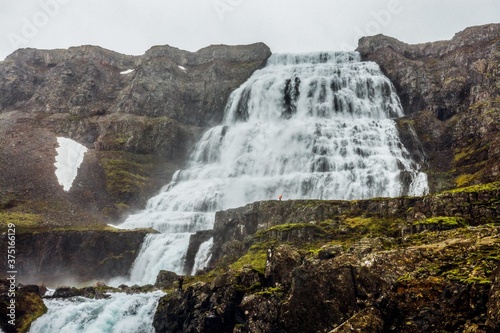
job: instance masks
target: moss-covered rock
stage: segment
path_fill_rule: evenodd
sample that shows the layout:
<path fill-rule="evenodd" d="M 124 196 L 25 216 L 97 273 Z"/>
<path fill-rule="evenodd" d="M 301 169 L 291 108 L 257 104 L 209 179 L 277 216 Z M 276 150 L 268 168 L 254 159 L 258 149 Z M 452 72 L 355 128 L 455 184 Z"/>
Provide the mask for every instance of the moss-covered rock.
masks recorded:
<path fill-rule="evenodd" d="M 7 333 L 23 333 L 28 332 L 32 322 L 45 313 L 46 313 L 47 309 L 38 291 L 38 287 L 21 289 L 13 286 L 9 280 L 5 279 L 0 279 L 0 328 Z"/>

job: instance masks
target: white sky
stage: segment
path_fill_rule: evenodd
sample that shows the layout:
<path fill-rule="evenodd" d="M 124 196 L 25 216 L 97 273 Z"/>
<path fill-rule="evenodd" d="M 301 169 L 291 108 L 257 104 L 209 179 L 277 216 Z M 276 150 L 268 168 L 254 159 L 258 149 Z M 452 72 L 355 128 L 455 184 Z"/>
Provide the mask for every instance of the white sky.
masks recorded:
<path fill-rule="evenodd" d="M 353 50 L 357 45 L 357 39 L 361 36 L 383 33 L 409 43 L 414 43 L 448 39 L 468 26 L 500 22 L 500 0 L 141 0 L 0 0 L 0 61 L 17 48 L 32 47 L 44 49 L 63 48 L 87 44 L 98 45 L 124 54 L 142 54 L 152 46 L 166 44 L 190 51 L 194 51 L 211 44 L 246 44 L 261 41 L 266 43 L 273 52 L 299 52 L 339 50 Z"/>

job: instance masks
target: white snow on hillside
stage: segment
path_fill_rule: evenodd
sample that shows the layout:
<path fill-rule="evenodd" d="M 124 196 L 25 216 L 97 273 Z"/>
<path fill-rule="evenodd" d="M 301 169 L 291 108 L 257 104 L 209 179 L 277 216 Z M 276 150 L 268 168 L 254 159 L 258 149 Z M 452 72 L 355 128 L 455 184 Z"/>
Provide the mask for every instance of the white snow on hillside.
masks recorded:
<path fill-rule="evenodd" d="M 55 158 L 56 160 L 55 165 L 56 169 L 55 173 L 59 182 L 63 187 L 65 191 L 69 191 L 72 186 L 72 184 L 77 175 L 78 169 L 82 162 L 87 148 L 80 144 L 68 138 L 58 137 L 57 139 L 59 146 L 56 150 L 57 154 Z"/>
<path fill-rule="evenodd" d="M 128 74 L 134 71 L 134 69 L 130 69 L 126 70 L 119 73 L 123 75 L 125 74 Z"/>

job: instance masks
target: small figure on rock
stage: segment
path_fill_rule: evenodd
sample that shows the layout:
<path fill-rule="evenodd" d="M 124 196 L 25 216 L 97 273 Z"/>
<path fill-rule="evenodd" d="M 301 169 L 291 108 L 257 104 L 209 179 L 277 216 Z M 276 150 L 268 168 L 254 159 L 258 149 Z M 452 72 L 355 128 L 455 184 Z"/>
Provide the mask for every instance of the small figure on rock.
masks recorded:
<path fill-rule="evenodd" d="M 182 292 L 182 289 L 184 278 L 183 276 L 179 276 L 177 280 L 178 284 L 178 291 Z"/>
<path fill-rule="evenodd" d="M 281 201 L 282 200 L 282 196 L 281 193 L 278 197 L 278 200 Z"/>

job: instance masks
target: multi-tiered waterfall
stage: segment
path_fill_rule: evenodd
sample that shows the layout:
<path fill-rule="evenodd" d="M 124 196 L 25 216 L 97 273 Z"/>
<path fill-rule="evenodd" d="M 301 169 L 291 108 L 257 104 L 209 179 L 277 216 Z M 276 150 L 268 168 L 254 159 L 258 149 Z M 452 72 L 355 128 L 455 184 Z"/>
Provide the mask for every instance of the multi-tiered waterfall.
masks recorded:
<path fill-rule="evenodd" d="M 198 143 L 185 169 L 177 171 L 170 184 L 149 201 L 145 210 L 128 218 L 121 226 L 126 228 L 151 227 L 159 230 L 161 234 L 148 236 L 133 267 L 130 279 L 131 283 L 153 283 L 160 268 L 181 272 L 190 234 L 196 231 L 213 227 L 214 211 L 243 205 L 252 201 L 276 199 L 280 194 L 286 199 L 312 198 L 323 199 L 360 199 L 385 196 L 420 195 L 427 192 L 427 179 L 400 142 L 394 119 L 403 115 L 399 99 L 391 83 L 373 62 L 361 62 L 357 53 L 317 53 L 302 55 L 272 55 L 265 68 L 254 73 L 250 79 L 231 94 L 225 113 L 223 124 L 209 129 Z"/>
<path fill-rule="evenodd" d="M 382 196 L 421 195 L 427 193 L 427 179 L 400 142 L 394 119 L 404 115 L 399 100 L 390 81 L 382 75 L 376 63 L 360 62 L 357 53 L 320 53 L 304 55 L 273 55 L 265 68 L 254 73 L 248 81 L 232 93 L 226 108 L 224 123 L 208 130 L 198 143 L 185 169 L 178 171 L 170 183 L 156 196 L 150 199 L 145 210 L 128 218 L 121 226 L 126 228 L 151 227 L 161 232 L 147 237 L 132 269 L 129 283 L 153 283 L 160 268 L 182 273 L 189 237 L 194 231 L 211 228 L 216 210 L 239 206 L 253 201 L 275 199 L 281 194 L 286 199 L 310 198 L 325 199 L 358 199 Z M 115 294 L 110 300 L 87 300 L 80 298 L 69 301 L 54 300 L 46 303 L 50 310 L 33 325 L 31 332 L 52 332 L 60 330 L 75 332 L 152 332 L 152 316 L 160 293 L 142 295 Z M 210 255 L 211 240 L 201 245 L 194 267 L 202 267 Z"/>

